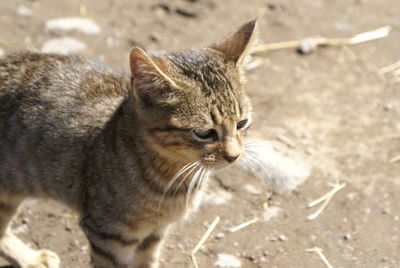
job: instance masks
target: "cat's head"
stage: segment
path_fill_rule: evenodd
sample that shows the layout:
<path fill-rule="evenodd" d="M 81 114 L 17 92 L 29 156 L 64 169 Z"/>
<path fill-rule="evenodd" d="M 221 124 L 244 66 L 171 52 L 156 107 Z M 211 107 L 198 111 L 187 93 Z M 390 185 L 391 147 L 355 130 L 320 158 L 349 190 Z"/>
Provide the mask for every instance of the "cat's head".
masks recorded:
<path fill-rule="evenodd" d="M 246 130 L 251 123 L 252 109 L 249 99 L 243 89 L 243 76 L 242 72 L 245 62 L 255 38 L 255 21 L 251 21 L 243 26 L 223 40 L 208 47 L 175 53 L 167 54 L 147 53 L 139 48 L 133 48 L 130 55 L 130 63 L 132 75 L 132 86 L 136 112 L 149 145 L 155 151 L 167 158 L 185 163 L 200 161 L 203 166 L 214 168 L 219 168 L 235 161 L 243 153 Z"/>

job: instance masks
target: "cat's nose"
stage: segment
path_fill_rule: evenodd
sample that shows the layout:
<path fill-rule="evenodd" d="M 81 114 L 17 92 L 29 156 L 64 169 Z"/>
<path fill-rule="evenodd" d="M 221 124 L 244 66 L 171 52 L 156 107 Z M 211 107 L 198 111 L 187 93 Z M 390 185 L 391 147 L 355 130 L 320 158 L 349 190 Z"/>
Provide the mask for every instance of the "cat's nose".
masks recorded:
<path fill-rule="evenodd" d="M 233 163 L 239 156 L 240 155 L 233 155 L 235 156 L 225 154 L 224 153 L 223 158 L 229 162 L 229 163 Z"/>

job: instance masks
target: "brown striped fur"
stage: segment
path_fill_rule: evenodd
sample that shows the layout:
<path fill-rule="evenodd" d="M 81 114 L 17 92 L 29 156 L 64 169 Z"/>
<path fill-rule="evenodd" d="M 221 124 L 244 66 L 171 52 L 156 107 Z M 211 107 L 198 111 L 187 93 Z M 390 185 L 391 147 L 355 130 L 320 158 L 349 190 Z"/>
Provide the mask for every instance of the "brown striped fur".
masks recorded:
<path fill-rule="evenodd" d="M 131 74 L 126 74 L 78 56 L 66 56 L 32 53 L 16 54 L 0 59 L 0 236 L 0 254 L 19 267 L 53 268 L 61 266 L 56 254 L 46 250 L 35 251 L 26 246 L 9 231 L 8 223 L 25 197 L 40 197 L 51 198 L 64 202 L 79 212 L 82 226 L 91 244 L 93 268 L 121 268 L 158 267 L 157 260 L 162 239 L 170 224 L 184 217 L 188 210 L 195 208 L 210 170 L 228 165 L 242 153 L 244 133 L 251 120 L 251 105 L 242 87 L 242 69 L 244 60 L 253 41 L 255 21 L 248 23 L 222 41 L 205 48 L 167 54 L 148 53 L 135 47 L 130 54 Z"/>

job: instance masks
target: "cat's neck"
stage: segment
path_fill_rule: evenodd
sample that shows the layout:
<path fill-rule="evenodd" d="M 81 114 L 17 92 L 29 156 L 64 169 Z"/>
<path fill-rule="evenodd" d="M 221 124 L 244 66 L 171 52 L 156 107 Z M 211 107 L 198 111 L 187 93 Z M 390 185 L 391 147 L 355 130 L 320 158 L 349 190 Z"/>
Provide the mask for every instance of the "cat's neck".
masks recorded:
<path fill-rule="evenodd" d="M 137 162 L 140 168 L 143 170 L 142 175 L 146 177 L 145 179 L 150 180 L 162 189 L 170 190 L 174 192 L 186 191 L 193 177 L 199 166 L 193 167 L 193 169 L 189 169 L 178 176 L 175 176 L 190 163 L 184 161 L 180 159 L 175 159 L 163 155 L 152 147 L 151 144 L 146 135 L 140 128 L 141 124 L 136 119 L 137 115 L 133 111 L 131 107 L 127 106 L 128 107 L 122 107 L 122 111 L 118 117 L 118 126 L 121 130 L 116 132 L 122 134 L 123 146 L 129 148 L 129 152 L 133 158 L 138 160 Z M 170 180 L 174 180 L 173 184 Z"/>
<path fill-rule="evenodd" d="M 168 158 L 153 150 L 149 149 L 144 157 L 145 158 L 149 168 L 153 174 L 158 183 L 164 187 L 176 191 L 186 190 L 192 179 L 194 174 L 193 174 L 192 170 L 189 169 L 184 172 L 181 171 L 189 164 L 175 159 Z"/>

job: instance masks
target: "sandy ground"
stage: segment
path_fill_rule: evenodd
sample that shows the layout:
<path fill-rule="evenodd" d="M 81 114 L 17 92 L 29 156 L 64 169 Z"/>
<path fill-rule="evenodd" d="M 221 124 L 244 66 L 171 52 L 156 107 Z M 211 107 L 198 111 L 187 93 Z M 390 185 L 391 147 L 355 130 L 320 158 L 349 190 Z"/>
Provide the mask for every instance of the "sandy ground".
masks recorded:
<path fill-rule="evenodd" d="M 383 76 L 378 73 L 379 68 L 400 60 L 400 2 L 396 0 L 369 1 L 365 0 L 332 1 L 314 0 L 279 0 L 220 1 L 212 0 L 148 1 L 110 0 L 102 1 L 88 0 L 84 1 L 17 0 L 0 2 L 0 48 L 7 52 L 29 48 L 40 49 L 44 42 L 61 35 L 44 32 L 44 23 L 51 18 L 82 15 L 92 19 L 100 25 L 102 33 L 91 36 L 79 33 L 67 34 L 87 44 L 88 48 L 80 53 L 119 68 L 128 69 L 127 55 L 131 46 L 139 45 L 147 49 L 172 51 L 205 45 L 220 38 L 244 22 L 259 15 L 260 37 L 263 42 L 283 41 L 317 35 L 332 37 L 344 37 L 390 24 L 394 28 L 388 38 L 351 47 L 323 48 L 310 55 L 299 55 L 294 49 L 259 54 L 264 61 L 261 66 L 249 72 L 247 88 L 255 107 L 254 125 L 250 135 L 282 142 L 287 150 L 296 152 L 311 166 L 312 174 L 308 181 L 292 193 L 283 195 L 273 194 L 262 182 L 233 170 L 219 172 L 212 182 L 209 196 L 197 215 L 174 230 L 167 239 L 162 255 L 162 267 L 192 267 L 188 254 L 217 215 L 222 218 L 216 229 L 196 256 L 200 267 L 214 267 L 220 253 L 235 255 L 243 267 L 326 267 L 318 255 L 305 250 L 319 246 L 333 267 L 400 267 L 400 240 L 399 236 L 400 216 L 400 162 L 390 163 L 391 159 L 400 153 L 400 82 L 392 72 Z M 89 267 L 88 245 L 77 225 L 77 216 L 62 205 L 48 201 L 28 201 L 15 221 L 15 232 L 34 247 L 47 248 L 58 252 L 65 268 Z M 347 185 L 334 196 L 330 203 L 318 218 L 312 221 L 306 219 L 315 209 L 307 209 L 307 203 L 330 190 L 329 183 L 343 182 Z M 262 219 L 235 233 L 229 232 L 229 228 L 254 218 Z M 33 12 L 29 17 L 16 14 L 22 4 Z"/>

